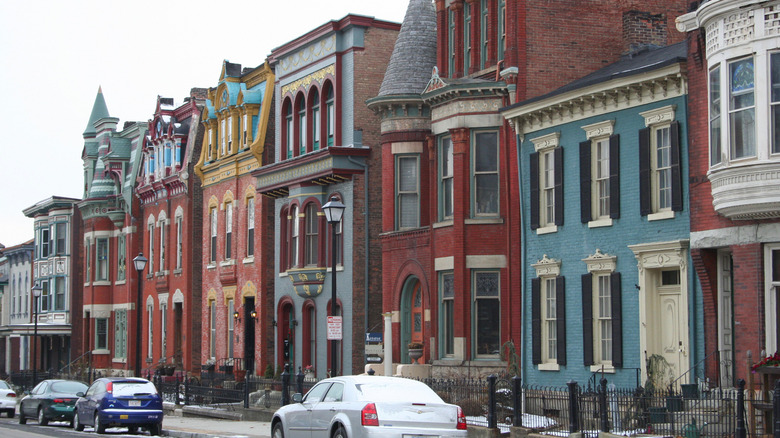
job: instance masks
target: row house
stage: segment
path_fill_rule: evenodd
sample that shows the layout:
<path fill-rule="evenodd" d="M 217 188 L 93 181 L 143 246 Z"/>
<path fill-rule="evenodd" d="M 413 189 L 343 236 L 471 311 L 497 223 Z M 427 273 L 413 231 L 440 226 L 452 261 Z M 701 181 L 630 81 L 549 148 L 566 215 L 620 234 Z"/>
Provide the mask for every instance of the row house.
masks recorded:
<path fill-rule="evenodd" d="M 383 274 L 378 241 L 383 207 L 379 202 L 382 182 L 381 155 L 379 151 L 379 120 L 363 103 L 376 94 L 399 30 L 399 24 L 349 14 L 342 19 L 331 21 L 273 50 L 268 60 L 275 73 L 275 141 L 270 161 L 254 172 L 257 193 L 270 201 L 273 236 L 267 236 L 274 249 L 272 256 L 273 275 L 272 310 L 266 316 L 273 325 L 274 364 L 278 367 L 289 363 L 291 370 L 311 369 L 319 379 L 331 374 L 361 373 L 365 364 L 364 333 L 381 324 L 381 291 Z M 334 199 L 346 205 L 342 222 L 335 229 L 327 223 L 321 207 Z M 342 340 L 331 340 L 325 329 L 327 318 L 335 314 L 343 318 Z M 333 302 L 332 276 L 336 276 L 337 302 Z"/>
<path fill-rule="evenodd" d="M 173 366 L 178 371 L 199 373 L 201 361 L 199 334 L 202 330 L 201 299 L 202 249 L 202 201 L 201 186 L 195 177 L 194 168 L 200 157 L 204 129 L 200 121 L 200 115 L 205 103 L 206 89 L 193 88 L 183 103 L 176 106 L 173 99 L 158 96 L 153 117 L 149 122 L 143 144 L 142 163 L 134 193 L 140 201 L 139 218 L 142 250 L 148 261 L 143 276 L 141 304 L 143 316 L 141 340 L 144 374 L 153 374 L 156 368 Z"/>
<path fill-rule="evenodd" d="M 252 68 L 242 69 L 241 65 L 224 61 L 217 86 L 208 90 L 200 121 L 203 131 L 200 153 L 195 169 L 201 185 L 200 210 L 193 212 L 193 227 L 201 227 L 202 244 L 200 249 L 201 283 L 201 333 L 199 350 L 202 369 L 243 372 L 263 372 L 267 364 L 272 362 L 272 264 L 267 236 L 271 227 L 271 205 L 269 200 L 257 195 L 253 171 L 271 161 L 273 130 L 268 128 L 273 116 L 274 74 L 268 63 Z"/>
<path fill-rule="evenodd" d="M 689 196 L 687 188 L 688 114 L 685 41 L 661 48 L 639 46 L 619 61 L 545 95 L 504 108 L 501 113 L 511 122 L 520 140 L 518 144 L 523 207 L 524 292 L 521 297 L 523 329 L 522 373 L 530 381 L 561 385 L 573 379 L 584 383 L 596 373 L 609 376 L 609 381 L 624 387 L 640 386 L 648 373 L 646 361 L 667 363 L 667 372 L 655 379 L 660 388 L 672 382 L 659 379 L 684 375 L 683 384 L 698 377 L 687 372 L 701 357 L 702 330 L 700 291 L 694 278 L 689 250 Z M 662 26 L 657 26 L 656 42 L 665 43 L 667 38 Z"/>
<path fill-rule="evenodd" d="M 58 371 L 83 354 L 84 350 L 72 342 L 72 331 L 79 333 L 81 318 L 73 318 L 73 310 L 81 308 L 79 260 L 78 256 L 81 221 L 77 205 L 79 199 L 54 196 L 37 203 L 23 211 L 26 216 L 34 219 L 33 285 L 40 287 L 41 297 L 31 296 L 30 303 L 33 308 L 33 317 L 37 318 L 38 342 L 38 358 L 33 358 L 32 367 L 37 363 L 37 369 Z M 21 309 L 20 302 L 14 307 Z"/>
<path fill-rule="evenodd" d="M 411 363 L 407 352 L 410 344 L 423 343 L 423 356 L 415 362 L 430 364 L 429 375 L 448 375 L 459 372 L 485 374 L 506 368 L 501 352 L 530 347 L 522 335 L 524 267 L 522 239 L 523 195 L 518 161 L 521 155 L 514 127 L 502 116 L 501 108 L 548 93 L 620 59 L 638 27 L 632 28 L 634 21 L 666 29 L 686 8 L 679 0 L 593 4 L 567 4 L 566 8 L 544 1 L 480 0 L 438 0 L 434 3 L 412 0 L 379 95 L 367 103 L 382 119 L 383 177 L 383 217 L 382 254 L 384 276 L 382 309 L 390 315 L 393 363 Z M 682 40 L 682 34 L 669 35 L 659 46 Z M 435 22 L 436 35 L 428 34 Z"/>
<path fill-rule="evenodd" d="M 127 122 L 121 130 L 117 129 L 119 119 L 110 116 L 101 89 L 96 97 L 87 127 L 83 134 L 84 142 L 82 157 L 84 168 L 84 191 L 82 199 L 76 205 L 82 218 L 79 256 L 81 285 L 73 294 L 80 294 L 83 300 L 80 309 L 74 309 L 83 320 L 80 333 L 73 333 L 81 342 L 79 349 L 91 352 L 91 364 L 94 368 L 113 372 L 136 373 L 140 348 L 135 338 L 136 328 L 141 319 L 136 303 L 139 280 L 131 259 L 143 250 L 141 236 L 142 224 L 139 220 L 140 203 L 134 194 L 136 178 L 140 171 L 141 155 L 146 133 L 146 123 Z"/>
<path fill-rule="evenodd" d="M 31 369 L 31 352 L 33 331 L 32 314 L 31 289 L 34 285 L 32 272 L 34 245 L 34 240 L 30 240 L 24 243 L 0 249 L 0 286 L 3 292 L 1 309 L 2 321 L 0 325 L 0 359 L 0 371 L 3 376 L 22 370 Z"/>
<path fill-rule="evenodd" d="M 747 379 L 749 366 L 776 352 L 780 343 L 780 219 L 780 173 L 776 172 L 780 164 L 780 1 L 735 0 L 694 2 L 692 11 L 678 19 L 677 28 L 688 35 L 691 115 L 690 130 L 691 235 L 690 242 L 695 272 L 702 287 L 705 333 L 706 371 L 710 380 L 724 386 L 733 386 L 737 379 Z"/>

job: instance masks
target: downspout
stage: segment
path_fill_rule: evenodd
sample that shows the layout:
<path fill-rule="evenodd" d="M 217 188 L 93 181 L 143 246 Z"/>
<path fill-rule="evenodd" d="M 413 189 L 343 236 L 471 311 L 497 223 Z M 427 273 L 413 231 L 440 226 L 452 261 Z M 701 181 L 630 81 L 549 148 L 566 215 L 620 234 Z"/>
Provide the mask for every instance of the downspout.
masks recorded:
<path fill-rule="evenodd" d="M 364 210 L 363 214 L 365 223 L 364 238 L 364 252 L 365 256 L 364 265 L 364 288 L 364 318 L 363 316 L 364 329 L 363 338 L 368 329 L 369 290 L 369 255 L 369 233 L 370 227 L 368 226 L 369 212 L 369 198 L 368 194 L 369 184 L 369 167 L 367 163 L 355 160 L 352 156 L 348 156 L 348 161 L 360 166 L 364 169 L 364 195 L 365 197 Z M 354 197 L 353 199 L 353 206 L 354 204 Z M 365 350 L 364 352 L 364 359 L 365 357 Z"/>
<path fill-rule="evenodd" d="M 524 329 L 526 322 L 525 290 L 526 283 L 525 274 L 527 248 L 525 234 L 525 216 L 524 209 L 523 180 L 522 141 L 522 136 L 519 131 L 520 127 L 519 121 L 513 121 L 516 138 L 518 174 L 519 203 L 520 217 L 520 243 L 521 247 L 520 262 L 520 278 L 521 282 L 520 293 L 521 319 L 520 331 L 521 345 L 519 358 L 519 362 L 521 382 L 525 382 L 526 372 L 524 365 L 525 347 L 525 331 Z"/>

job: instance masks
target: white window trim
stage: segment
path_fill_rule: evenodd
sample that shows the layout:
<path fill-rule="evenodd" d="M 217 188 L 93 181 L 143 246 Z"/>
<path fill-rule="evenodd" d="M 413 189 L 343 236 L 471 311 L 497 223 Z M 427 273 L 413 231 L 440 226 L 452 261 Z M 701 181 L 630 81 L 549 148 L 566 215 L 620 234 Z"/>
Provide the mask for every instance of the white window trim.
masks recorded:
<path fill-rule="evenodd" d="M 544 301 L 544 280 L 551 278 L 556 278 L 560 277 L 561 269 L 561 261 L 557 259 L 550 259 L 545 253 L 542 259 L 532 265 L 532 266 L 536 272 L 537 277 L 541 280 L 540 299 Z M 546 362 L 547 359 L 543 358 L 541 363 L 536 365 L 539 371 L 560 371 L 560 365 L 556 362 Z M 545 338 L 542 341 L 542 345 L 543 357 L 546 350 L 547 352 L 545 345 Z M 540 312 L 544 312 L 546 308 L 545 304 L 540 302 L 541 306 Z M 544 329 L 542 326 L 542 330 L 544 333 Z"/>
<path fill-rule="evenodd" d="M 651 159 L 650 161 L 651 183 L 651 202 L 653 213 L 647 214 L 647 220 L 650 221 L 672 219 L 676 216 L 676 212 L 671 209 L 671 207 L 660 210 L 658 208 L 658 178 L 656 177 L 657 167 L 656 155 L 657 144 L 655 139 L 657 130 L 668 127 L 675 121 L 676 109 L 676 104 L 666 106 L 639 113 L 644 118 L 646 127 L 650 129 L 650 136 L 649 143 Z M 721 131 L 721 138 L 723 134 Z"/>
<path fill-rule="evenodd" d="M 544 155 L 548 153 L 552 153 L 555 148 L 561 147 L 560 140 L 561 132 L 554 132 L 549 134 L 531 139 L 529 140 L 533 143 L 535 152 L 539 153 L 539 167 L 538 171 L 539 175 L 539 211 L 540 227 L 535 230 L 538 235 L 553 233 L 558 231 L 557 225 L 553 222 L 542 221 L 545 216 L 544 211 L 548 205 L 544 200 L 544 189 L 543 182 L 544 170 L 542 160 Z M 558 202 L 557 198 L 554 202 Z M 555 208 L 553 204 L 553 209 Z"/>
<path fill-rule="evenodd" d="M 598 301 L 598 277 L 611 274 L 616 271 L 616 256 L 601 253 L 600 249 L 597 248 L 595 253 L 582 260 L 586 265 L 588 273 L 593 274 L 592 282 L 593 322 L 593 343 L 594 347 L 593 356 L 594 364 L 590 366 L 591 372 L 597 372 L 614 373 L 615 369 L 611 361 L 607 362 L 601 362 L 600 356 L 600 331 L 597 327 L 597 319 L 596 312 Z"/>

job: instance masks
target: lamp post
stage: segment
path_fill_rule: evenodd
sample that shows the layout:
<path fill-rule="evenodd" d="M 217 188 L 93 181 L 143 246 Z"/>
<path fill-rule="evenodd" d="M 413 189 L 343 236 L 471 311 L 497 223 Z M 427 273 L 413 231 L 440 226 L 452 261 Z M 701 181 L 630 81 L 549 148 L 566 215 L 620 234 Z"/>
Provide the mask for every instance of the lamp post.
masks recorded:
<path fill-rule="evenodd" d="M 37 384 L 37 331 L 38 326 L 37 307 L 37 299 L 41 296 L 43 289 L 37 282 L 36 285 L 32 287 L 33 301 L 33 316 L 34 326 L 33 349 L 33 387 Z"/>
<path fill-rule="evenodd" d="M 135 361 L 135 376 L 140 378 L 141 374 L 141 308 L 142 298 L 142 273 L 146 266 L 148 259 L 144 257 L 142 253 L 139 253 L 139 255 L 133 259 L 134 266 L 137 273 L 137 286 L 136 309 L 136 335 L 135 344 L 136 348 Z"/>
<path fill-rule="evenodd" d="M 342 219 L 343 214 L 346 207 L 343 203 L 339 201 L 337 197 L 333 196 L 322 208 L 326 217 L 327 222 L 332 226 L 332 281 L 331 316 L 336 316 L 337 298 L 337 283 L 336 279 L 337 251 L 337 238 L 336 234 L 337 228 Z M 338 347 L 337 340 L 331 340 L 331 377 L 336 376 L 338 363 L 337 357 Z"/>

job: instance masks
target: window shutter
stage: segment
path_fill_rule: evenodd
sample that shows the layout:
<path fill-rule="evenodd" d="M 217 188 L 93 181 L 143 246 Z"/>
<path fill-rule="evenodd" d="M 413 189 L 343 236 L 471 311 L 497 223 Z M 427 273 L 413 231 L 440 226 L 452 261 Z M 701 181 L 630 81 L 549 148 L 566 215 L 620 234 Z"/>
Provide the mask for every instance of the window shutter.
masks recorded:
<path fill-rule="evenodd" d="M 611 301 L 612 323 L 612 365 L 615 367 L 623 367 L 622 344 L 622 295 L 621 274 L 617 272 L 612 272 L 610 280 L 612 303 Z"/>
<path fill-rule="evenodd" d="M 530 222 L 530 226 L 532 230 L 538 229 L 540 226 L 540 197 L 539 174 L 539 152 L 535 152 L 530 155 Z"/>
<path fill-rule="evenodd" d="M 580 157 L 579 155 L 580 165 L 580 180 L 581 216 L 581 223 L 587 223 L 592 219 L 591 210 L 591 194 L 592 188 L 591 165 L 591 141 L 585 141 L 580 143 L 579 147 Z"/>
<path fill-rule="evenodd" d="M 610 217 L 617 220 L 620 216 L 620 148 L 619 146 L 620 142 L 619 133 L 611 136 L 609 140 L 610 182 Z"/>
<path fill-rule="evenodd" d="M 564 222 L 564 214 L 563 201 L 564 197 L 563 186 L 563 147 L 558 147 L 553 150 L 554 158 L 554 180 L 555 185 L 554 190 L 555 200 L 555 204 L 554 208 L 555 212 L 555 225 L 562 226 Z"/>
<path fill-rule="evenodd" d="M 559 276 L 556 280 L 556 314 L 557 336 L 557 363 L 560 365 L 566 365 L 566 330 L 565 307 L 565 277 Z"/>
<path fill-rule="evenodd" d="M 539 364 L 542 362 L 541 358 L 542 354 L 541 349 L 542 345 L 541 334 L 541 278 L 535 278 L 531 280 L 532 290 L 532 339 L 532 360 L 533 364 Z"/>
<path fill-rule="evenodd" d="M 650 128 L 644 128 L 639 131 L 639 182 L 640 214 L 645 217 L 652 212 L 651 198 L 650 163 Z"/>
<path fill-rule="evenodd" d="M 670 131 L 670 156 L 672 187 L 671 186 L 672 196 L 671 209 L 674 211 L 683 211 L 682 192 L 682 181 L 681 156 L 679 122 L 671 122 Z"/>
<path fill-rule="evenodd" d="M 593 353 L 593 326 L 592 303 L 592 274 L 583 274 L 581 278 L 582 286 L 583 327 L 583 343 L 584 365 L 589 366 L 594 364 Z"/>

